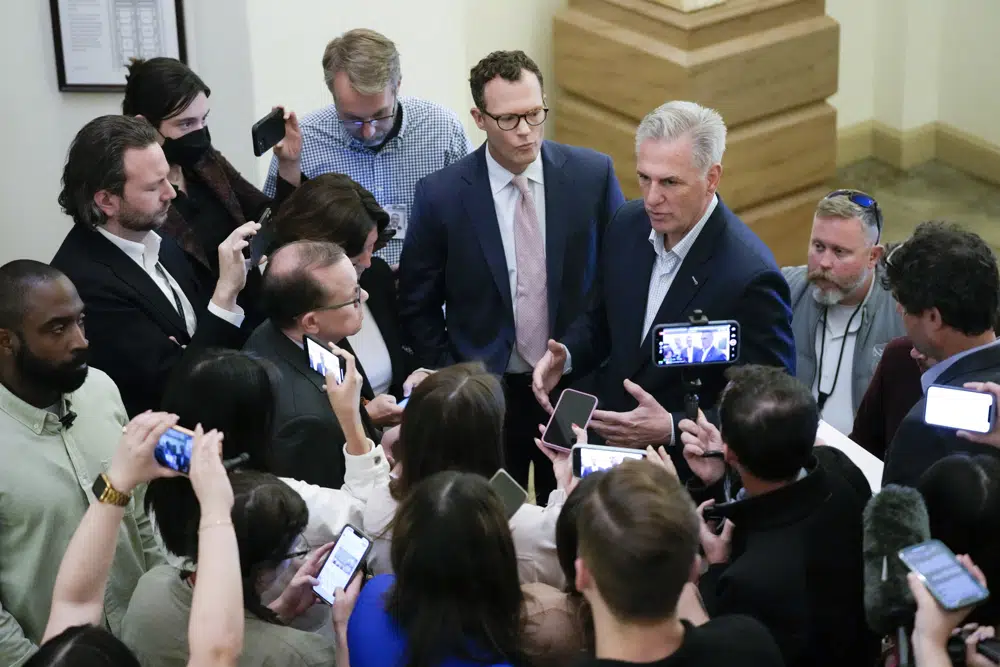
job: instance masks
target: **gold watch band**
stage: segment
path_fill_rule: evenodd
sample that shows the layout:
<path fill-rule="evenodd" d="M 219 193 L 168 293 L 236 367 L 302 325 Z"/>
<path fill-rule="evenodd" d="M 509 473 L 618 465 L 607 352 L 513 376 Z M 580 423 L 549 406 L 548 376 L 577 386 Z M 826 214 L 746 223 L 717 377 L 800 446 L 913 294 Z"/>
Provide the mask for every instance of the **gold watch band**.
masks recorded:
<path fill-rule="evenodd" d="M 124 493 L 119 491 L 113 487 L 109 478 L 105 473 L 101 473 L 100 476 L 104 483 L 104 487 L 101 493 L 97 498 L 99 502 L 113 505 L 123 507 L 127 506 L 131 498 L 131 494 Z"/>

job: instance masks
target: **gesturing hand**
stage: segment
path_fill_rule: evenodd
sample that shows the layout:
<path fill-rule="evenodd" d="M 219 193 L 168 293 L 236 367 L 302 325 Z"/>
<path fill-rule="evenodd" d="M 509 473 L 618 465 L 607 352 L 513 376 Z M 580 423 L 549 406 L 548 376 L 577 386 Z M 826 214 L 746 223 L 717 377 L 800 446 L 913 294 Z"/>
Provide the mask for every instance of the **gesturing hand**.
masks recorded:
<path fill-rule="evenodd" d="M 532 374 L 532 390 L 538 403 L 550 414 L 554 411 L 549 399 L 549 395 L 554 389 L 563 375 L 568 355 L 568 351 L 565 346 L 550 339 L 547 344 L 547 350 L 536 364 Z"/>
<path fill-rule="evenodd" d="M 637 407 L 628 412 L 618 412 L 595 410 L 590 425 L 593 429 L 606 440 L 609 445 L 625 447 L 644 448 L 648 445 L 670 445 L 673 435 L 673 420 L 671 414 L 660 405 L 652 395 L 630 380 L 626 379 L 623 384 L 627 392 L 638 401 Z"/>
<path fill-rule="evenodd" d="M 147 411 L 135 417 L 123 429 L 118 448 L 113 456 L 107 474 L 112 486 L 121 493 L 129 493 L 138 485 L 159 477 L 171 477 L 181 474 L 159 464 L 154 457 L 154 451 L 160 438 L 166 431 L 177 423 L 178 416 L 161 412 L 151 412 Z"/>

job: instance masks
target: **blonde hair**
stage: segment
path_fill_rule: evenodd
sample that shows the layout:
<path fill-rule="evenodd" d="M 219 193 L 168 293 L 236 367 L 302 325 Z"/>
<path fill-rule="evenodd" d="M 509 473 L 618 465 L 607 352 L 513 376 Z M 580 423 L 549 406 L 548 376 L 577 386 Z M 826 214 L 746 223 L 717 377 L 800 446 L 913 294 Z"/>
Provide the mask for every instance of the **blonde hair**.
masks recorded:
<path fill-rule="evenodd" d="M 325 49 L 322 61 L 326 85 L 332 93 L 335 74 L 342 71 L 346 73 L 353 88 L 362 95 L 377 95 L 390 85 L 395 91 L 401 79 L 401 71 L 399 54 L 394 43 L 382 34 L 368 29 L 354 29 L 332 40 Z"/>

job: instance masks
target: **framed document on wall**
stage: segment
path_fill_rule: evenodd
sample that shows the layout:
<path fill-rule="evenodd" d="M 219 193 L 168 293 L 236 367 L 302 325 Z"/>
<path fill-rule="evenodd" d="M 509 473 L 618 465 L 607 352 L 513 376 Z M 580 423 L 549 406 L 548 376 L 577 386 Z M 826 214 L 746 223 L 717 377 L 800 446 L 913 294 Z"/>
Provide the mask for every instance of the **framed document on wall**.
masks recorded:
<path fill-rule="evenodd" d="M 124 91 L 126 66 L 132 58 L 148 59 L 160 56 L 172 57 L 186 62 L 182 0 L 50 0 L 59 91 L 106 92 Z"/>

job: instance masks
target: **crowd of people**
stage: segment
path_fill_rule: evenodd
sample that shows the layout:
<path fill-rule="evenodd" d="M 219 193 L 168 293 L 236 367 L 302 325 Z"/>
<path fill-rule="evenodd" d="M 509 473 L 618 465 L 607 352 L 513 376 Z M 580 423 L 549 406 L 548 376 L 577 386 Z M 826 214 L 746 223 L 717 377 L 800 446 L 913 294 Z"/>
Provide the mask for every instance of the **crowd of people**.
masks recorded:
<path fill-rule="evenodd" d="M 1000 396 L 1000 348 L 996 336 L 1000 272 L 987 242 L 951 223 L 925 222 L 902 244 L 883 244 L 884 215 L 871 195 L 836 189 L 817 203 L 803 266 L 779 267 L 769 249 L 719 196 L 727 128 L 718 112 L 688 101 L 666 102 L 638 123 L 635 167 L 642 198 L 626 202 L 609 156 L 543 139 L 548 109 L 542 73 L 523 51 L 490 52 L 470 70 L 471 116 L 487 140 L 474 151 L 456 114 L 431 101 L 401 96 L 401 58 L 390 39 L 361 28 L 330 41 L 321 64 L 334 103 L 300 118 L 289 109 L 263 191 L 246 180 L 212 145 L 208 128 L 211 88 L 183 63 L 164 57 L 131 64 L 121 114 L 97 117 L 80 129 L 69 148 L 58 202 L 73 223 L 50 264 L 22 258 L 0 267 L 0 478 L 0 663 L 14 667 L 183 666 L 525 667 L 730 665 L 832 667 L 905 664 L 910 647 L 919 667 L 993 664 L 982 649 L 1000 618 L 1000 603 L 947 612 L 913 574 L 905 632 L 886 641 L 871 627 L 863 519 L 874 489 L 848 454 L 816 438 L 824 421 L 884 461 L 883 483 L 913 487 L 924 500 L 930 535 L 951 548 L 980 583 L 1000 582 L 1000 542 L 988 525 L 1000 516 L 1000 433 L 966 433 L 924 423 L 927 387 L 945 384 Z M 540 436 L 561 391 L 571 386 L 599 397 L 589 424 L 573 425 L 578 443 L 634 448 L 646 454 L 575 478 L 570 453 L 548 447 Z M 326 603 L 314 593 L 320 571 L 346 526 L 372 543 L 358 573 Z M 687 326 L 697 314 L 715 323 L 737 322 L 739 334 L 684 334 L 656 341 L 656 325 Z M 489 481 L 502 468 L 535 496 L 511 513 Z M 182 474 L 154 453 L 173 428 L 192 435 Z M 342 379 L 312 370 L 306 337 L 326 345 L 342 366 Z M 256 266 L 245 257 L 268 209 L 266 257 Z"/>

